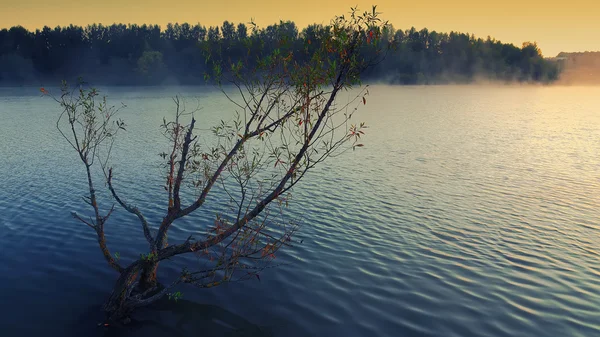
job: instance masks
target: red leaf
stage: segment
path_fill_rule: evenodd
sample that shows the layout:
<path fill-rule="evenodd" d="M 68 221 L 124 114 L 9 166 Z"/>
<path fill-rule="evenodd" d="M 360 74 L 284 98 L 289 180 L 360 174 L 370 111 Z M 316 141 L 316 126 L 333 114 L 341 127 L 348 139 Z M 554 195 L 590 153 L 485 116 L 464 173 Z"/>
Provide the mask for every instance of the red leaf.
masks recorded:
<path fill-rule="evenodd" d="M 363 99 L 363 105 L 366 105 L 366 98 L 365 97 L 361 98 Z"/>
<path fill-rule="evenodd" d="M 255 275 L 259 281 L 261 281 L 259 276 L 260 275 L 256 274 Z"/>

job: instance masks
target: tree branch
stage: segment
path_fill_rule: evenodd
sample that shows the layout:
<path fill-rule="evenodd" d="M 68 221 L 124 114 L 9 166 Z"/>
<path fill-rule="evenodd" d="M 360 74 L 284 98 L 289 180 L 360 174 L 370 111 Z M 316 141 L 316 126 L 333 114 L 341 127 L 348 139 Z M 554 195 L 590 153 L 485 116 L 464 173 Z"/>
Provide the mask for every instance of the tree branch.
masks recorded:
<path fill-rule="evenodd" d="M 167 292 L 177 285 L 182 282 L 182 278 L 178 277 L 174 282 L 157 293 L 147 298 L 143 299 L 136 298 L 134 297 L 136 299 L 131 299 L 129 304 L 128 305 L 132 307 L 130 308 L 135 308 L 145 306 L 154 302 L 158 300 L 167 294 Z"/>
<path fill-rule="evenodd" d="M 179 211 L 181 206 L 180 197 L 180 189 L 184 174 L 186 162 L 188 157 L 189 148 L 192 142 L 196 137 L 192 138 L 192 134 L 196 120 L 192 117 L 191 123 L 186 133 L 182 149 L 181 158 L 178 169 L 177 175 L 175 181 L 173 193 L 174 199 L 174 204 L 173 208 L 177 211 Z"/>
<path fill-rule="evenodd" d="M 296 156 L 285 176 L 281 180 L 279 184 L 275 189 L 240 220 L 223 232 L 207 240 L 193 243 L 189 242 L 172 246 L 159 250 L 157 259 L 162 260 L 176 255 L 205 249 L 221 242 L 245 225 L 263 211 L 267 205 L 279 196 L 302 158 L 308 149 L 311 139 L 319 129 L 322 122 L 334 101 L 341 87 L 345 72 L 344 70 L 349 66 L 345 66 L 340 72 L 335 85 L 327 102 L 314 125 L 303 146 Z M 237 151 L 236 147 L 241 144 L 241 139 L 233 150 Z"/>
<path fill-rule="evenodd" d="M 127 211 L 137 216 L 141 223 L 144 235 L 149 244 L 152 250 L 155 243 L 150 230 L 149 225 L 147 221 L 139 209 L 133 206 L 126 204 L 117 194 L 112 184 L 112 168 L 109 168 L 109 174 L 107 180 L 108 187 L 114 199 Z"/>
<path fill-rule="evenodd" d="M 97 238 L 100 248 L 105 258 L 110 266 L 115 270 L 120 273 L 124 272 L 124 268 L 117 263 L 112 256 L 107 246 L 103 228 L 96 226 Z"/>
<path fill-rule="evenodd" d="M 173 190 L 173 206 L 169 208 L 168 215 L 163 220 L 157 234 L 155 245 L 157 249 L 161 249 L 165 246 L 167 233 L 171 225 L 176 218 L 178 213 L 180 213 L 181 209 L 180 190 L 183 178 L 190 145 L 195 138 L 192 138 L 192 134 L 195 123 L 195 120 L 192 116 L 191 124 L 186 133 L 182 147 L 182 151 L 176 178 L 175 179 Z"/>

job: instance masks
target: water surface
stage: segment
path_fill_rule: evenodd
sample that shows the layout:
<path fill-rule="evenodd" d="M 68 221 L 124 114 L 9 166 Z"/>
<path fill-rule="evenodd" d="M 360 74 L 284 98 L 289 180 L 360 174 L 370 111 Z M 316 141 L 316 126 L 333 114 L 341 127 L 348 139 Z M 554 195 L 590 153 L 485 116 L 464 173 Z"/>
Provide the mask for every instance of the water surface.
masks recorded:
<path fill-rule="evenodd" d="M 301 243 L 276 258 L 291 264 L 263 272 L 261 280 L 232 284 L 208 290 L 181 288 L 188 303 L 179 307 L 190 316 L 184 322 L 206 322 L 202 334 L 212 336 L 491 336 L 600 336 L 600 87 L 399 87 L 373 86 L 359 117 L 370 125 L 364 148 L 347 154 L 311 173 L 296 192 L 291 214 L 302 219 Z M 103 260 L 91 229 L 69 217 L 71 211 L 88 212 L 81 200 L 86 184 L 83 169 L 54 127 L 59 108 L 33 88 L 1 88 L 0 95 L 0 295 L 2 336 L 102 336 L 103 331 L 94 327 L 100 318 L 99 308 L 116 277 Z M 199 127 L 206 129 L 232 111 L 219 94 L 202 88 L 105 88 L 111 102 L 128 104 L 121 115 L 130 126 L 115 149 L 115 182 L 125 198 L 143 210 L 154 224 L 165 214 L 157 156 L 167 146 L 157 126 L 174 111 L 171 97 L 177 93 L 200 98 Z M 128 261 L 144 250 L 146 245 L 135 218 L 119 210 L 106 226 L 109 247 Z M 185 238 L 214 210 L 210 208 L 172 230 L 171 240 Z M 122 336 L 176 334 L 149 323 L 140 329 L 122 332 Z M 163 266 L 164 278 L 178 271 L 180 260 Z M 157 323 L 162 318 L 146 312 L 147 321 Z"/>

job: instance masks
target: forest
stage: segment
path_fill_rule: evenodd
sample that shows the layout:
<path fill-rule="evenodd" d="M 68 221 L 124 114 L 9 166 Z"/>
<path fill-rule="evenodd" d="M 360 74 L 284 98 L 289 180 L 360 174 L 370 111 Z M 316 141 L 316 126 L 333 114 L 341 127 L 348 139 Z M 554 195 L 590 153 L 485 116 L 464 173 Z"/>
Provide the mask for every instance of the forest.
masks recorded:
<path fill-rule="evenodd" d="M 293 21 L 284 21 L 258 29 L 252 24 L 225 22 L 220 26 L 205 27 L 199 24 L 168 24 L 164 30 L 158 25 L 115 24 L 108 26 L 93 24 L 86 27 L 74 26 L 38 29 L 34 33 L 20 26 L 0 30 L 0 85 L 51 85 L 63 80 L 83 79 L 95 85 L 203 85 L 205 77 L 213 71 L 208 58 L 218 50 L 218 55 L 229 60 L 254 58 L 282 47 L 282 40 L 291 51 L 318 45 L 329 32 L 329 26 L 314 24 L 300 30 Z M 431 84 L 470 83 L 475 81 L 528 82 L 548 83 L 558 79 L 560 71 L 559 62 L 545 59 L 535 43 L 523 43 L 522 47 L 500 42 L 490 37 L 484 39 L 463 33 L 440 33 L 423 29 L 396 30 L 391 24 L 386 24 L 381 40 L 390 47 L 382 61 L 372 67 L 362 78 L 367 81 L 394 84 Z M 376 51 L 366 49 L 362 53 L 372 53 Z"/>

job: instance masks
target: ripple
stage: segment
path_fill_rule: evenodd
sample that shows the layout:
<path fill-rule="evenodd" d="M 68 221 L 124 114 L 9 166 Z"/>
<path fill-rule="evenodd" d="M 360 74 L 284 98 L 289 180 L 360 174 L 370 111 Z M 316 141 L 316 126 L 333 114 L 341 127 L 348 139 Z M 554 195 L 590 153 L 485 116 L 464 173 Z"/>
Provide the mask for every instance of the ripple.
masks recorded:
<path fill-rule="evenodd" d="M 365 119 L 374 132 L 367 134 L 368 149 L 352 152 L 313 171 L 307 182 L 296 190 L 289 215 L 302 221 L 301 244 L 278 255 L 278 261 L 286 263 L 277 270 L 263 272 L 261 279 L 200 291 L 182 288 L 186 298 L 226 309 L 257 325 L 272 327 L 276 336 L 548 336 L 600 336 L 599 295 L 600 171 L 600 117 L 597 113 L 599 91 L 583 93 L 565 88 L 500 88 L 496 90 L 452 87 L 392 88 L 375 86 Z M 116 277 L 103 260 L 93 230 L 71 218 L 71 210 L 83 215 L 92 214 L 81 199 L 87 185 L 80 167 L 71 165 L 75 159 L 54 130 L 52 107 L 37 97 L 11 90 L 0 92 L 0 157 L 0 276 L 0 298 L 7 307 L 30 307 L 26 322 L 16 310 L 0 316 L 0 322 L 8 336 L 44 334 L 48 336 L 87 335 L 90 331 L 72 321 L 106 297 Z M 157 126 L 170 108 L 171 89 L 133 90 L 108 90 L 130 107 L 123 113 L 131 126 L 115 149 L 115 185 L 123 198 L 141 208 L 155 230 L 166 210 L 156 154 L 165 146 Z M 120 253 L 125 263 L 148 248 L 136 218 L 118 209 L 106 225 L 110 251 Z M 224 201 L 223 191 L 216 188 L 205 209 L 186 221 L 178 222 L 170 233 L 170 241 L 184 240 L 189 234 L 201 232 Z M 205 92 L 202 99 L 211 110 L 200 116 L 206 124 L 223 117 L 225 102 Z M 161 280 L 177 274 L 189 258 L 163 264 Z M 110 207 L 110 197 L 100 183 L 97 187 L 102 206 Z M 186 95 L 194 95 L 195 88 L 187 88 Z"/>

